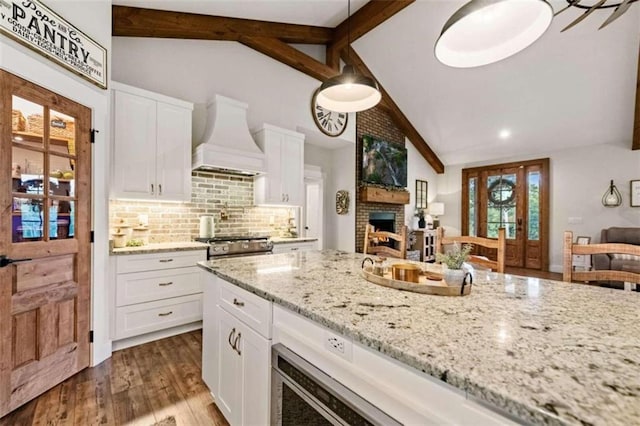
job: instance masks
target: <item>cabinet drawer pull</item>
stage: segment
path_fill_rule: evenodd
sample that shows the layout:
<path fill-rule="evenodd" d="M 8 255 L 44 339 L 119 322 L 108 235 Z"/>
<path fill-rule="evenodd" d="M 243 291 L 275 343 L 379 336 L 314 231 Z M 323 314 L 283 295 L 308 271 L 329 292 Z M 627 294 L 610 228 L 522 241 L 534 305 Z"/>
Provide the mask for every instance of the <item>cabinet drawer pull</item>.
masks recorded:
<path fill-rule="evenodd" d="M 294 247 L 289 250 L 294 251 L 296 251 L 300 249 L 298 247 Z"/>
<path fill-rule="evenodd" d="M 154 195 L 154 184 L 151 184 L 151 195 Z"/>
<path fill-rule="evenodd" d="M 162 185 L 160 184 L 158 186 L 159 190 L 159 194 L 161 197 L 162 193 Z"/>
<path fill-rule="evenodd" d="M 162 287 L 163 286 L 168 286 L 173 285 L 173 282 L 164 282 L 157 284 Z"/>
<path fill-rule="evenodd" d="M 241 301 L 238 301 L 235 297 L 233 300 L 233 303 L 235 306 L 242 307 L 246 304 L 245 303 Z"/>
<path fill-rule="evenodd" d="M 241 337 L 241 333 L 238 333 L 238 334 L 235 340 L 234 341 L 233 347 L 239 356 L 241 356 L 241 352 L 239 348 L 239 345 Z"/>
<path fill-rule="evenodd" d="M 157 315 L 161 317 L 172 315 L 170 314 L 174 314 L 173 313 L 172 311 L 168 311 L 170 312 L 160 313 Z"/>
<path fill-rule="evenodd" d="M 237 340 L 234 340 L 234 342 L 231 341 L 232 337 L 235 333 L 235 328 L 233 328 L 230 333 L 228 337 L 228 342 L 232 348 L 233 349 L 235 350 L 235 341 Z"/>
<path fill-rule="evenodd" d="M 160 259 L 159 262 L 162 263 L 166 263 L 171 262 L 174 260 L 172 259 Z"/>

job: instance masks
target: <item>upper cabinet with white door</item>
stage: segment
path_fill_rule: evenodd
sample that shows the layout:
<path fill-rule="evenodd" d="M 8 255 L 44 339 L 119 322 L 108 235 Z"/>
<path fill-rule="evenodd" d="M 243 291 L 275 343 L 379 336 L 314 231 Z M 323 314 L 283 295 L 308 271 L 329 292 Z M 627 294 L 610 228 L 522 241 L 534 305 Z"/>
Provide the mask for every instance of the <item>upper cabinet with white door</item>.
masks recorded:
<path fill-rule="evenodd" d="M 302 206 L 304 202 L 304 135 L 300 133 L 270 125 L 265 124 L 258 130 L 252 134 L 257 144 L 265 153 L 267 173 L 256 177 L 254 181 L 254 192 L 255 202 L 258 206 L 262 204 L 279 205 Z"/>
<path fill-rule="evenodd" d="M 141 89 L 113 82 L 114 149 L 113 186 L 111 196 L 117 198 L 149 199 L 169 201 L 189 201 L 191 196 L 191 158 L 192 118 L 193 104 Z"/>

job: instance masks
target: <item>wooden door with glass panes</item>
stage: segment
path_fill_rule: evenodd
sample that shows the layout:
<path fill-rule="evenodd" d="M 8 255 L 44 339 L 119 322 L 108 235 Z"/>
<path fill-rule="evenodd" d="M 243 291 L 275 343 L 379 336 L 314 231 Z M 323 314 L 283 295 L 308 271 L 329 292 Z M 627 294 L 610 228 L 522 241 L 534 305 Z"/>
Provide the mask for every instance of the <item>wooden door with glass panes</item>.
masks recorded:
<path fill-rule="evenodd" d="M 90 295 L 90 232 L 91 186 L 90 109 L 9 73 L 0 70 L 0 206 L 2 213 L 0 220 L 0 343 L 0 416 L 4 415 L 88 366 L 90 357 L 89 330 Z"/>
<path fill-rule="evenodd" d="M 515 163 L 501 164 L 462 170 L 462 231 L 464 235 L 492 238 L 498 238 L 498 228 L 505 228 L 506 241 L 505 264 L 508 266 L 547 270 L 548 266 L 548 198 L 549 190 L 548 179 L 549 159 L 542 159 Z M 496 256 L 488 249 L 480 249 L 478 254 L 490 257 Z"/>

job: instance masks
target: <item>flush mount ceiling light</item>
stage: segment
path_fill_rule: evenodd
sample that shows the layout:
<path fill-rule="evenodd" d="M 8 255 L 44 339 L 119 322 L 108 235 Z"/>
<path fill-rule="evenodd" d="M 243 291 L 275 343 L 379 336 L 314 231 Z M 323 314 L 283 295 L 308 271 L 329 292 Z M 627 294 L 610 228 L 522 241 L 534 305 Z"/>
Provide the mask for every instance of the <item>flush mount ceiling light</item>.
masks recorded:
<path fill-rule="evenodd" d="M 374 79 L 362 75 L 358 75 L 352 65 L 345 65 L 341 74 L 333 77 L 324 82 L 321 86 L 316 98 L 317 104 L 326 109 L 337 112 L 359 112 L 373 107 L 379 103 L 381 99 L 381 94 L 377 84 Z M 350 48 L 350 0 L 348 2 L 348 39 L 347 47 Z"/>
<path fill-rule="evenodd" d="M 435 55 L 440 62 L 451 67 L 466 68 L 481 66 L 502 60 L 522 50 L 532 44 L 548 29 L 553 17 L 553 8 L 544 0 L 472 0 L 456 11 L 445 24 L 435 47 Z"/>

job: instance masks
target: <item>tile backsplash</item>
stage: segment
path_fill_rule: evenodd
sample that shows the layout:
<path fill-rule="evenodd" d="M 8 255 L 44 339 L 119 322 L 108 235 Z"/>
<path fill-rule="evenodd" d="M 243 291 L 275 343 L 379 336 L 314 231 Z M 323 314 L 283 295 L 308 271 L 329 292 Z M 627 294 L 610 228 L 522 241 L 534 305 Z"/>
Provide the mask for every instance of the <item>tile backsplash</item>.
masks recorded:
<path fill-rule="evenodd" d="M 149 243 L 190 241 L 197 237 L 199 232 L 199 216 L 204 215 L 214 215 L 215 235 L 239 235 L 254 234 L 278 236 L 286 232 L 289 222 L 289 217 L 293 217 L 296 209 L 281 207 L 261 207 L 253 206 L 253 178 L 241 176 L 199 171 L 192 173 L 192 202 L 184 203 L 160 202 L 117 199 L 109 201 L 109 214 L 111 228 L 122 219 L 129 225 L 138 225 L 138 215 L 147 215 L 150 233 Z M 226 211 L 227 219 L 222 221 L 221 216 Z"/>

